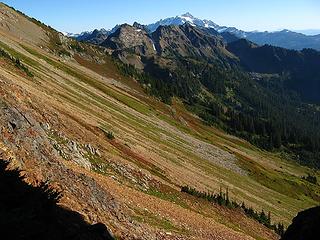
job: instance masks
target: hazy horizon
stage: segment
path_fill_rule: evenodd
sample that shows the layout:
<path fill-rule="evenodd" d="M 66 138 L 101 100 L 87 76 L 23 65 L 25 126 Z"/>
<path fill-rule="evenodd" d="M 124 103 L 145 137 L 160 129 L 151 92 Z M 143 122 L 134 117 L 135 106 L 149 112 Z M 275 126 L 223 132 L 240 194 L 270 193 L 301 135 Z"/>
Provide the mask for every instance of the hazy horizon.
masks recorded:
<path fill-rule="evenodd" d="M 98 0 L 89 2 L 82 0 L 77 1 L 73 0 L 65 1 L 61 0 L 51 1 L 43 1 L 31 0 L 27 1 L 11 0 L 5 0 L 3 2 L 49 25 L 62 32 L 78 33 L 102 28 L 109 29 L 113 28 L 117 24 L 121 24 L 126 23 L 131 24 L 136 21 L 142 24 L 149 24 L 168 17 L 174 17 L 189 12 L 198 18 L 210 20 L 222 26 L 228 26 L 247 31 L 276 31 L 284 29 L 288 29 L 310 35 L 320 34 L 320 2 L 313 0 L 297 1 L 299 0 L 285 0 L 280 2 L 275 0 L 268 1 L 268 3 L 256 2 L 253 3 L 248 0 L 241 1 L 231 0 L 222 2 L 205 0 L 194 1 L 192 0 L 177 0 L 173 1 L 165 0 L 160 3 L 145 0 L 131 1 L 127 0 L 115 1 L 106 1 Z"/>

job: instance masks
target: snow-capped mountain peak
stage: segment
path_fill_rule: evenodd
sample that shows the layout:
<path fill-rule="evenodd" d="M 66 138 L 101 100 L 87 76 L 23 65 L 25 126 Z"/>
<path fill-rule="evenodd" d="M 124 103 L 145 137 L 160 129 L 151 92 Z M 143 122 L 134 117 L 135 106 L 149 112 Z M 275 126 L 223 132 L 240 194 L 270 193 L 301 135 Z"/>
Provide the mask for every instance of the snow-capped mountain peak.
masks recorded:
<path fill-rule="evenodd" d="M 186 12 L 186 13 L 181 15 L 181 17 L 184 17 L 193 19 L 194 17 L 190 12 Z"/>
<path fill-rule="evenodd" d="M 181 15 L 180 18 L 184 20 L 189 23 L 192 23 L 192 25 L 195 19 L 192 14 L 191 15 L 188 11 L 187 13 Z"/>
<path fill-rule="evenodd" d="M 186 23 L 191 24 L 189 25 L 207 28 L 212 28 L 218 31 L 224 27 L 221 27 L 212 21 L 210 20 L 202 20 L 193 16 L 190 12 L 188 12 L 181 15 L 164 19 L 162 19 L 155 23 L 145 26 L 146 30 L 148 30 L 148 32 L 154 32 L 159 26 L 178 25 L 182 25 Z M 114 29 L 108 30 L 103 29 L 99 30 L 83 32 L 79 34 L 75 34 L 67 33 L 65 35 L 76 38 L 81 40 L 86 39 L 88 35 L 89 36 L 95 32 L 99 31 L 101 33 L 106 35 L 112 33 L 116 30 L 117 30 L 119 26 L 118 25 L 113 28 Z"/>
<path fill-rule="evenodd" d="M 159 26 L 176 25 L 182 25 L 186 23 L 188 23 L 193 26 L 196 26 L 208 28 L 214 28 L 216 31 L 218 27 L 219 29 L 219 25 L 218 25 L 213 22 L 209 20 L 202 20 L 193 16 L 191 13 L 188 12 L 179 16 L 163 19 L 155 23 L 151 24 L 147 26 L 150 31 L 152 32 L 156 30 Z"/>
<path fill-rule="evenodd" d="M 187 13 L 181 15 L 174 18 L 166 18 L 168 19 L 161 20 L 154 24 L 148 25 L 152 27 L 151 28 L 150 31 L 154 31 L 157 30 L 153 28 L 160 26 L 161 25 L 181 25 L 187 23 L 192 24 L 190 25 L 200 27 L 207 28 L 211 28 L 217 31 L 218 32 L 222 33 L 227 31 L 232 33 L 239 37 L 244 37 L 246 36 L 245 32 L 237 29 L 238 28 L 231 27 L 221 26 L 210 20 L 204 19 L 203 20 L 199 18 L 193 16 L 191 13 L 187 12 Z"/>

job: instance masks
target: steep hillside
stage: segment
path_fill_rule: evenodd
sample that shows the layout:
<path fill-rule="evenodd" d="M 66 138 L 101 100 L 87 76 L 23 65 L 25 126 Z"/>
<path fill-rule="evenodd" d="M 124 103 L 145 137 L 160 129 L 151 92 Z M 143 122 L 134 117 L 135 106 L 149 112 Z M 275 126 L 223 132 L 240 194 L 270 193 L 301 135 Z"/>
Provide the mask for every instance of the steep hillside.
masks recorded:
<path fill-rule="evenodd" d="M 115 239 L 109 233 L 106 227 L 100 223 L 94 225 L 90 225 L 83 220 L 80 214 L 59 206 L 57 204 L 61 195 L 58 191 L 52 189 L 48 183 L 41 183 L 35 187 L 25 183 L 20 171 L 8 169 L 8 163 L 1 159 L 0 162 L 0 187 L 1 195 L 0 200 L 1 206 L 0 224 L 4 238 L 17 239 L 54 239 L 94 240 L 111 240 Z"/>
<path fill-rule="evenodd" d="M 195 28 L 188 24 L 180 26 L 169 26 L 159 27 L 157 31 L 150 35 L 144 30 L 129 25 L 125 25 L 119 28 L 118 32 L 130 30 L 133 34 L 112 34 L 108 38 L 102 45 L 110 50 L 113 56 L 117 58 L 128 66 L 119 66 L 123 73 L 138 79 L 140 83 L 144 86 L 146 91 L 168 103 L 173 96 L 177 96 L 189 101 L 194 101 L 195 97 L 202 94 L 201 83 L 210 88 L 219 88 L 221 84 L 216 79 L 211 82 L 211 79 L 203 79 L 203 75 L 211 70 L 218 72 L 215 77 L 222 76 L 220 70 L 224 67 L 228 68 L 230 64 L 236 60 L 234 56 L 226 50 L 221 36 L 215 36 L 202 29 Z M 141 36 L 137 42 L 134 37 L 137 30 Z M 220 66 L 217 69 L 213 70 L 214 66 Z M 141 70 L 137 72 L 134 68 Z"/>
<path fill-rule="evenodd" d="M 298 92 L 304 100 L 320 103 L 320 98 L 319 94 L 320 90 L 320 72 L 318 68 L 320 61 L 320 52 L 310 49 L 305 49 L 301 51 L 289 50 L 268 45 L 266 45 L 259 47 L 243 39 L 241 40 L 230 43 L 227 48 L 230 51 L 239 57 L 241 65 L 248 71 L 253 72 L 275 74 L 282 74 L 284 73 L 290 75 L 285 84 L 287 86 Z"/>
<path fill-rule="evenodd" d="M 146 31 L 127 25 L 120 28 L 131 29 L 131 32 L 141 31 L 148 44 L 141 41 L 142 37 L 137 41 L 131 34 L 115 35 L 109 37 L 103 44 L 122 62 L 129 65 L 120 67 L 124 73 L 139 80 L 147 92 L 158 97 L 166 103 L 170 103 L 172 97 L 177 96 L 182 99 L 188 107 L 210 125 L 216 125 L 232 134 L 239 136 L 264 149 L 283 151 L 292 154 L 297 161 L 305 165 L 320 168 L 319 144 L 320 140 L 319 123 L 320 113 L 318 108 L 319 76 L 320 72 L 316 67 L 319 60 L 319 53 L 314 50 L 295 51 L 269 46 L 260 47 L 243 39 L 226 44 L 221 36 L 215 31 L 209 31 L 205 28 L 194 27 L 189 24 L 177 25 L 161 26 L 150 36 Z M 145 49 L 150 49 L 152 44 L 157 51 L 141 51 Z M 127 44 L 113 44 L 119 42 Z"/>
<path fill-rule="evenodd" d="M 268 44 L 275 46 L 291 49 L 300 50 L 308 48 L 315 49 L 319 51 L 320 49 L 320 34 L 316 35 L 310 36 L 295 32 L 287 30 L 281 30 L 283 31 L 269 32 L 255 32 L 247 33 L 246 38 L 247 39 L 261 45 Z"/>
<path fill-rule="evenodd" d="M 219 51 L 223 46 L 221 39 L 212 35 L 207 34 L 199 29 L 195 28 L 188 24 L 185 24 L 181 26 L 175 26 L 159 27 L 152 35 L 155 42 L 156 47 L 160 52 L 161 57 L 170 57 L 174 56 L 183 57 L 190 57 L 207 59 L 211 59 L 222 54 Z"/>
<path fill-rule="evenodd" d="M 298 165 L 279 154 L 260 150 L 247 142 L 206 124 L 198 117 L 186 110 L 180 99 L 174 97 L 170 106 L 146 94 L 147 90 L 134 79 L 123 75 L 120 70 L 125 66 L 109 56 L 103 48 L 90 46 L 67 38 L 40 23 L 34 26 L 31 20 L 1 4 L 1 12 L 21 18 L 49 37 L 48 41 L 31 42 L 22 40 L 28 38 L 26 34 L 1 28 L 0 35 L 0 47 L 4 53 L 0 58 L 0 158 L 10 160 L 10 167 L 18 167 L 24 171 L 25 181 L 36 186 L 41 182 L 47 182 L 54 188 L 63 192 L 59 204 L 81 214 L 86 222 L 93 224 L 99 222 L 104 223 L 117 239 L 279 239 L 278 235 L 254 219 L 248 217 L 240 208 L 232 209 L 180 191 L 182 186 L 190 186 L 200 191 L 218 193 L 227 189 L 229 198 L 259 211 L 270 212 L 272 223 L 283 222 L 286 226 L 298 211 L 316 205 L 320 197 L 320 186 L 301 178 L 309 173 L 319 178 L 319 172 Z M 19 23 L 15 18 L 16 26 L 10 29 L 18 29 Z M 225 49 L 217 48 L 220 53 Z"/>
<path fill-rule="evenodd" d="M 14 11 L 3 4 L 0 4 L 0 21 L 1 19 L 0 27 L 0 31 L 8 33 L 22 41 L 27 42 L 32 45 L 49 44 L 50 39 L 45 30 L 39 27 L 35 21 L 32 21 L 19 13 Z"/>

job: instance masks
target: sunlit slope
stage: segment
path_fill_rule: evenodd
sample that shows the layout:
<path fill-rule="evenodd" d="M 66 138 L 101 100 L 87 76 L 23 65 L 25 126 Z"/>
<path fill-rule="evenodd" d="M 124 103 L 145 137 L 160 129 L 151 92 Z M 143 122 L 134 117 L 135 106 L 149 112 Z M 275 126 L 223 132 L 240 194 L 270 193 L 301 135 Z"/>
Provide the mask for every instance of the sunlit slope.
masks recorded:
<path fill-rule="evenodd" d="M 30 77 L 1 58 L 2 64 L 0 70 L 1 100 L 42 125 L 40 135 L 48 141 L 47 153 L 39 152 L 34 148 L 31 155 L 23 141 L 18 149 L 12 135 L 1 135 L 1 151 L 5 155 L 12 155 L 12 159 L 23 159 L 21 165 L 30 175 L 31 183 L 38 177 L 47 178 L 66 192 L 62 204 L 82 213 L 91 221 L 104 221 L 118 237 L 131 238 L 135 235 L 145 239 L 174 239 L 178 237 L 204 239 L 278 239 L 275 234 L 253 220 L 246 218 L 242 213 L 213 205 L 205 201 L 180 193 L 181 186 L 189 185 L 203 191 L 218 192 L 220 187 L 229 189 L 230 197 L 258 210 L 270 211 L 274 221 L 282 221 L 287 224 L 299 210 L 315 205 L 319 199 L 319 187 L 300 178 L 312 170 L 296 165 L 274 154 L 260 151 L 246 142 L 203 124 L 200 119 L 187 112 L 179 100 L 175 99 L 170 107 L 146 95 L 135 81 L 122 76 L 118 71 L 113 61 L 100 50 L 82 44 L 83 51 L 72 51 L 70 56 L 58 54 L 53 44 L 45 41 L 34 44 L 23 40 L 24 33 L 14 33 L 1 28 L 0 47 L 25 64 L 34 76 Z M 87 191 L 92 195 L 100 193 L 83 185 L 82 199 L 70 186 L 62 184 L 69 175 L 68 170 L 76 175 L 88 177 L 113 197 L 108 209 L 98 201 L 87 201 L 86 196 Z M 48 174 L 48 166 L 37 163 L 37 157 L 50 153 L 67 171 L 55 176 L 55 172 Z M 36 137 L 31 131 L 24 136 L 32 140 Z M 37 26 L 39 31 L 50 31 Z M 70 43 L 65 39 L 66 47 Z"/>

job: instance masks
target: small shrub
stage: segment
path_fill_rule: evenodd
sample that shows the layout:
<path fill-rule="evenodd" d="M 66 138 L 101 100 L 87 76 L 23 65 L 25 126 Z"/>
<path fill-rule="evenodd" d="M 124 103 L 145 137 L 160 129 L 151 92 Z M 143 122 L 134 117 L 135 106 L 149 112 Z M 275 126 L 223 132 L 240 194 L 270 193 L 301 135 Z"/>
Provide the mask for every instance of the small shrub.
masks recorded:
<path fill-rule="evenodd" d="M 67 50 L 63 49 L 62 49 L 58 51 L 58 55 L 60 56 L 64 56 L 71 57 L 71 55 Z"/>
<path fill-rule="evenodd" d="M 15 66 L 26 73 L 28 75 L 26 76 L 32 77 L 34 76 L 32 72 L 27 68 L 29 67 L 27 67 L 21 62 L 19 58 L 15 59 Z M 14 59 L 11 60 L 14 61 Z"/>
<path fill-rule="evenodd" d="M 85 52 L 85 51 L 80 45 L 77 41 L 76 43 L 72 43 L 70 46 L 71 49 L 77 52 L 82 53 L 80 52 Z"/>
<path fill-rule="evenodd" d="M 115 137 L 113 133 L 114 132 L 109 131 L 105 133 L 106 137 L 110 140 L 113 140 Z"/>
<path fill-rule="evenodd" d="M 304 176 L 301 178 L 313 184 L 317 184 L 317 180 L 316 176 L 314 176 L 309 174 L 306 176 Z"/>
<path fill-rule="evenodd" d="M 111 140 L 115 139 L 114 133 L 112 131 L 108 131 L 103 127 L 99 127 L 99 128 L 109 140 Z"/>

